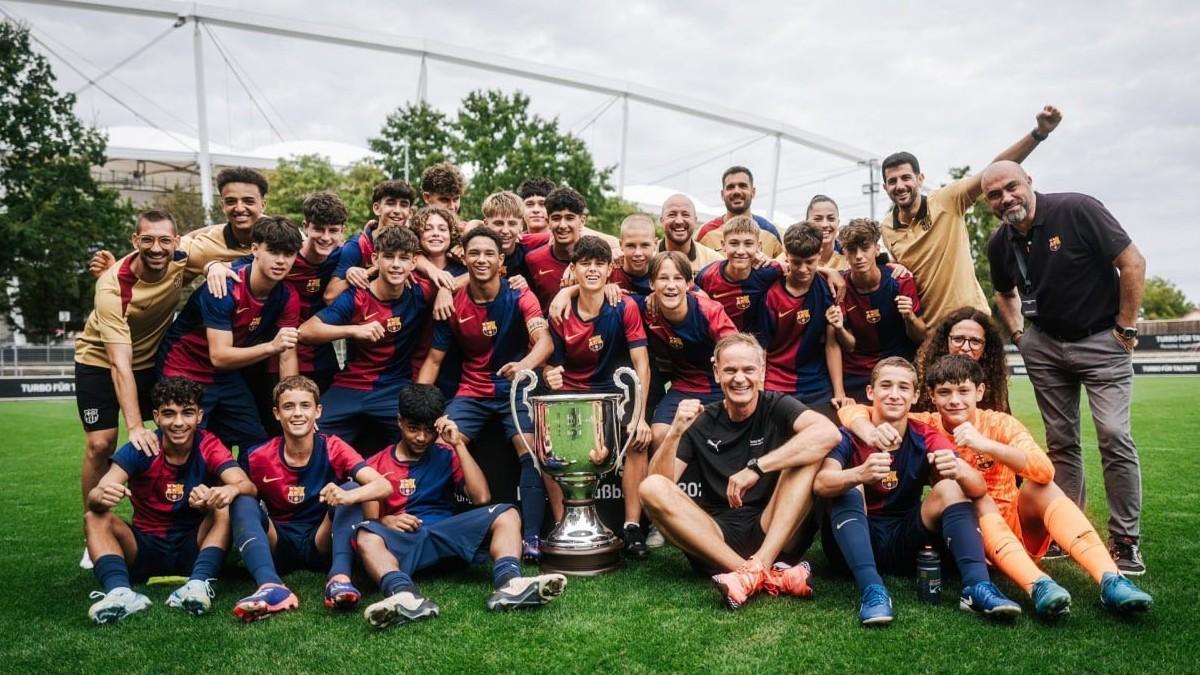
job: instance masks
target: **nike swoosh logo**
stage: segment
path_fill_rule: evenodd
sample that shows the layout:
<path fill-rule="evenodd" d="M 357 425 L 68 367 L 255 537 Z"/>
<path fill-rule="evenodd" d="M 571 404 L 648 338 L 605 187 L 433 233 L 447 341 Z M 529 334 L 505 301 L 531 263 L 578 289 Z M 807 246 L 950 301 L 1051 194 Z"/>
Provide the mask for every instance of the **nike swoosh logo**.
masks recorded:
<path fill-rule="evenodd" d="M 246 541 L 238 547 L 239 555 L 243 552 L 245 547 L 254 541 L 255 541 L 256 537 L 252 537 Z"/>
<path fill-rule="evenodd" d="M 565 337 L 566 341 L 571 342 L 569 341 L 573 341 L 577 339 L 581 336 L 585 334 L 584 332 L 581 332 L 574 335 L 570 335 Z"/>
<path fill-rule="evenodd" d="M 488 512 L 490 513 L 494 513 L 495 509 L 496 509 L 500 506 L 497 505 L 493 505 L 495 506 L 489 507 Z"/>
<path fill-rule="evenodd" d="M 467 316 L 467 317 L 459 319 L 459 324 L 469 321 L 475 317 L 472 316 Z"/>
<path fill-rule="evenodd" d="M 778 313 L 777 318 L 782 318 L 795 311 L 794 309 L 790 309 L 785 311 L 781 312 Z"/>
<path fill-rule="evenodd" d="M 742 293 L 740 289 L 733 291 L 721 294 L 713 294 L 711 297 L 714 299 L 718 299 L 734 295 L 738 295 Z"/>
<path fill-rule="evenodd" d="M 372 313 L 364 316 L 363 319 L 364 321 L 368 321 L 378 314 L 378 312 L 374 312 Z"/>
<path fill-rule="evenodd" d="M 244 307 L 242 308 L 238 308 L 236 311 L 237 314 L 240 314 L 249 309 L 249 308 Z"/>
<path fill-rule="evenodd" d="M 844 525 L 854 521 L 854 519 L 853 518 L 841 522 L 841 523 L 836 524 L 836 529 L 840 530 Z"/>
<path fill-rule="evenodd" d="M 554 270 L 543 269 L 538 271 L 538 276 L 541 276 L 545 274 L 553 272 Z"/>
<path fill-rule="evenodd" d="M 281 478 L 283 477 L 274 477 L 268 478 L 264 477 L 262 480 L 263 484 L 275 482 L 283 479 Z"/>

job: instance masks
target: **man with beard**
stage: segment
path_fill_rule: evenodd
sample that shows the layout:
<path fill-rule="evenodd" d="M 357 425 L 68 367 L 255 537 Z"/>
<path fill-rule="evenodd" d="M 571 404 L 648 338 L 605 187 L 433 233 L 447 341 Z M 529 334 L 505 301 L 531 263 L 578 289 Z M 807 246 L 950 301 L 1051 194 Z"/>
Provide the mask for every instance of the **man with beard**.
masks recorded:
<path fill-rule="evenodd" d="M 676 194 L 671 196 L 663 203 L 660 214 L 660 222 L 664 231 L 664 240 L 659 244 L 658 251 L 678 251 L 685 256 L 693 269 L 699 270 L 712 263 L 724 259 L 721 254 L 693 238 L 697 227 L 697 217 L 694 202 L 684 194 Z"/>
<path fill-rule="evenodd" d="M 990 309 L 976 278 L 966 230 L 965 214 L 982 192 L 979 175 L 967 176 L 926 195 L 922 194 L 924 179 L 917 158 L 908 152 L 897 152 L 885 158 L 881 165 L 884 189 L 894 206 L 881 219 L 883 240 L 894 259 L 911 271 L 916 278 L 921 299 L 926 308 L 925 320 L 935 326 L 944 315 L 967 304 L 990 314 Z M 1023 161 L 1057 126 L 1063 117 L 1057 108 L 1047 105 L 1038 113 L 1035 129 L 997 156 L 996 160 Z"/>
<path fill-rule="evenodd" d="M 1081 384 L 1087 391 L 1101 454 L 1109 511 L 1109 549 L 1123 575 L 1142 575 L 1146 568 L 1139 549 L 1141 505 L 1141 473 L 1137 450 L 1131 435 L 1132 353 L 1137 341 L 1136 321 L 1143 295 L 1146 261 L 1113 215 L 1097 199 L 1077 193 L 1040 194 L 1033 191 L 1031 178 L 1015 162 L 998 162 L 986 168 L 981 177 L 984 193 L 993 211 L 1003 222 L 987 244 L 997 304 L 1003 322 L 1023 356 L 1046 428 L 1049 455 L 1055 466 L 1055 480 L 1077 505 L 1084 505 L 1084 475 L 1079 433 L 1079 396 Z M 1027 333 L 1022 329 L 1026 319 L 1031 323 Z"/>
<path fill-rule="evenodd" d="M 741 166 L 731 166 L 722 175 L 721 197 L 726 209 L 726 213 L 704 224 L 696 235 L 697 239 L 706 245 L 720 251 L 724 243 L 721 228 L 728 220 L 740 215 L 751 215 L 760 228 L 760 249 L 769 258 L 775 258 L 784 251 L 779 233 L 772 223 L 763 217 L 751 214 L 751 205 L 756 192 L 752 173 L 748 168 Z"/>

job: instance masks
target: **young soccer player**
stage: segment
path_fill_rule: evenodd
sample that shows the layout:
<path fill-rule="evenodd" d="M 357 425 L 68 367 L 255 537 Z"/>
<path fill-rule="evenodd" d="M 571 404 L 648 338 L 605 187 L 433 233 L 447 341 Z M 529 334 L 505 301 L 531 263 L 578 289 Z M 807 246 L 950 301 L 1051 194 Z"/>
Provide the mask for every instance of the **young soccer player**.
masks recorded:
<path fill-rule="evenodd" d="M 166 604 L 199 615 L 209 610 L 213 593 L 210 583 L 216 577 L 228 546 L 230 527 L 227 507 L 239 494 L 252 498 L 256 489 L 218 438 L 197 428 L 203 414 L 200 404 L 204 388 L 183 377 L 167 377 L 154 386 L 152 398 L 158 453 L 152 456 L 127 443 L 114 454 L 112 465 L 86 497 L 88 509 L 84 519 L 89 553 L 94 561 L 93 571 L 103 590 L 103 597 L 89 608 L 89 618 L 100 624 L 116 622 L 151 605 L 149 598 L 131 590 L 131 581 L 141 581 L 152 575 L 190 574 L 188 582 L 170 594 Z M 112 510 L 128 495 L 133 507 L 132 526 L 118 517 Z"/>
<path fill-rule="evenodd" d="M 440 206 L 427 206 L 418 210 L 409 221 L 409 228 L 417 235 L 425 263 L 431 267 L 422 268 L 432 279 L 443 272 L 447 275 L 447 281 L 456 280 L 465 275 L 466 269 L 457 257 L 455 251 L 461 251 L 461 224 L 455 212 Z"/>
<path fill-rule="evenodd" d="M 422 200 L 427 207 L 440 207 L 458 215 L 462 195 L 465 191 L 465 180 L 462 174 L 456 166 L 448 162 L 441 162 L 428 167 L 422 172 L 421 184 Z"/>
<path fill-rule="evenodd" d="M 955 454 L 953 444 L 933 426 L 907 419 L 916 397 L 916 374 L 911 364 L 900 357 L 888 357 L 875 364 L 866 393 L 871 401 L 870 424 L 889 425 L 896 433 L 870 445 L 843 429 L 842 440 L 824 461 L 814 483 L 814 493 L 829 500 L 829 522 L 826 531 L 826 553 L 840 552 L 862 594 L 859 616 L 864 625 L 890 623 L 893 617 L 892 604 L 878 571 L 904 575 L 914 574 L 917 554 L 926 546 L 950 551 L 963 580 L 959 608 L 998 618 L 1019 616 L 1021 606 L 1005 597 L 989 579 L 980 527 L 971 501 L 986 495 L 986 483 L 978 472 Z M 922 494 L 928 484 L 933 487 L 923 499 Z"/>
<path fill-rule="evenodd" d="M 622 256 L 620 264 L 612 267 L 610 281 L 629 294 L 644 297 L 651 292 L 651 281 L 649 273 L 650 264 L 658 246 L 653 218 L 645 214 L 631 214 L 621 222 L 619 238 Z"/>
<path fill-rule="evenodd" d="M 354 608 L 361 596 L 350 580 L 353 553 L 351 543 L 353 525 L 362 520 L 362 508 L 354 505 L 388 497 L 393 489 L 388 480 L 366 464 L 358 453 L 340 438 L 316 432 L 316 423 L 321 414 L 320 395 L 315 382 L 302 376 L 284 377 L 273 390 L 274 412 L 283 429 L 283 434 L 251 449 L 248 460 L 248 475 L 258 489 L 259 500 L 244 496 L 235 499 L 230 508 L 233 531 L 232 540 L 258 586 L 257 592 L 238 601 L 233 610 L 236 617 L 248 622 L 299 606 L 299 599 L 283 584 L 280 574 L 298 568 L 329 573 L 324 602 L 329 608 Z"/>
<path fill-rule="evenodd" d="M 604 294 L 612 267 L 610 246 L 596 237 L 588 235 L 580 238 L 575 247 L 572 260 L 578 293 L 565 320 L 551 322 L 550 329 L 554 344 L 554 352 L 543 374 L 550 389 L 572 392 L 619 393 L 613 378 L 616 368 L 632 366 L 643 384 L 640 401 L 631 402 L 629 413 L 644 406 L 651 375 L 644 328 L 638 306 L 632 298 L 622 298 L 617 306 L 610 305 Z M 626 456 L 622 475 L 625 521 L 622 529 L 626 553 L 639 561 L 649 555 L 640 525 L 641 511 L 636 489 L 646 474 L 651 435 L 649 426 L 644 419 L 631 420 L 627 428 L 633 438 Z M 561 492 L 547 482 L 555 519 L 561 519 L 563 511 Z"/>
<path fill-rule="evenodd" d="M 696 274 L 696 284 L 714 300 L 720 302 L 735 327 L 740 331 L 752 333 L 764 343 L 762 314 L 766 305 L 763 301 L 768 289 L 782 276 L 781 268 L 774 262 L 755 268 L 760 252 L 760 237 L 758 225 L 747 215 L 733 217 L 726 221 L 722 229 L 722 244 L 726 260 L 712 263 Z"/>
<path fill-rule="evenodd" d="M 587 221 L 586 204 L 582 195 L 568 187 L 554 189 L 546 198 L 545 207 L 548 213 L 549 227 L 552 237 L 549 244 L 530 252 L 526 257 L 526 264 L 530 277 L 530 285 L 544 313 L 563 285 L 565 273 L 570 264 L 574 248 Z"/>
<path fill-rule="evenodd" d="M 498 418 L 515 449 L 520 462 L 520 488 L 525 558 L 535 560 L 540 558 L 540 532 L 544 516 L 545 491 L 533 459 L 524 448 L 533 446 L 532 423 L 523 412 L 519 428 L 511 418 L 509 400 L 511 380 L 519 370 L 540 368 L 553 352 L 553 343 L 535 297 L 528 289 L 513 289 L 500 278 L 501 246 L 499 235 L 486 225 L 472 228 L 464 238 L 465 260 L 469 273 L 469 281 L 454 293 L 454 315 L 435 324 L 431 348 L 418 374 L 418 383 L 431 384 L 435 382 L 448 352 L 458 352 L 462 358 L 462 377 L 455 397 L 447 407 L 447 414 L 468 442 L 477 437 L 489 419 Z"/>
<path fill-rule="evenodd" d="M 345 243 L 332 279 L 328 284 L 324 292 L 325 303 L 330 303 L 348 287 L 365 288 L 370 279 L 372 255 L 374 251 L 374 238 L 381 230 L 406 225 L 411 215 L 415 194 L 413 189 L 407 182 L 400 180 L 387 180 L 375 185 L 372 194 L 372 210 L 376 218 L 366 224 L 362 232 L 352 235 Z"/>
<path fill-rule="evenodd" d="M 557 187 L 553 182 L 543 178 L 526 178 L 519 186 L 516 191 L 524 206 L 523 217 L 526 229 L 530 233 L 539 234 L 547 232 L 549 225 L 545 205 L 545 198 Z"/>
<path fill-rule="evenodd" d="M 860 401 L 865 399 L 865 389 L 874 366 L 880 359 L 893 356 L 911 360 L 925 335 L 925 325 L 921 317 L 921 305 L 914 279 L 910 274 L 895 278 L 891 271 L 877 262 L 880 228 L 874 220 L 855 219 L 843 227 L 839 236 L 851 268 L 842 274 L 846 281 L 844 295 L 839 304 L 842 325 L 834 331 L 843 351 L 843 376 L 846 395 Z"/>
<path fill-rule="evenodd" d="M 298 339 L 299 299 L 284 281 L 291 269 L 302 242 L 297 226 L 282 218 L 266 217 L 255 223 L 252 248 L 254 261 L 238 269 L 239 281 L 227 280 L 225 297 L 217 298 L 206 285 L 194 292 L 161 343 L 158 358 L 159 370 L 163 376 L 185 376 L 206 386 L 202 406 L 205 412 L 200 426 L 214 432 L 227 447 L 238 446 L 241 452 L 266 438 L 250 388 L 239 370 L 273 356 L 279 356 L 281 376 L 297 375 L 298 365 L 295 347 Z"/>
<path fill-rule="evenodd" d="M 531 251 L 546 245 L 550 239 L 550 233 L 544 230 L 537 232 L 523 232 L 524 207 L 520 198 L 512 192 L 505 191 L 494 193 L 485 198 L 481 206 L 484 223 L 493 229 L 500 235 L 504 260 L 500 274 L 511 281 L 519 280 L 528 285 L 529 274 L 525 258 Z"/>
<path fill-rule="evenodd" d="M 814 410 L 831 417 L 835 406 L 839 406 L 846 400 L 842 382 L 842 352 L 834 333 L 837 327 L 828 319 L 837 317 L 836 305 L 831 290 L 818 270 L 822 235 L 816 226 L 806 222 L 791 226 L 783 236 L 789 272 L 767 290 L 764 301 L 765 310 L 759 314 L 761 323 L 759 333 L 765 341 L 767 352 L 766 389 L 790 394 Z"/>
<path fill-rule="evenodd" d="M 418 593 L 411 575 L 450 562 L 479 564 L 492 559 L 493 592 L 487 601 L 487 608 L 494 611 L 540 606 L 560 595 L 567 582 L 561 574 L 521 577 L 521 522 L 510 504 L 487 505 L 491 496 L 484 476 L 452 421 L 443 416 L 446 401 L 435 386 L 413 384 L 399 395 L 399 441 L 371 459 L 369 465 L 389 480 L 394 489 L 388 498 L 363 505 L 367 522 L 356 528 L 356 548 L 369 575 L 378 583 L 386 598 L 367 607 L 364 614 L 371 626 L 381 628 L 438 615 L 438 606 Z M 462 491 L 477 508 L 455 515 L 454 492 Z"/>
<path fill-rule="evenodd" d="M 422 276 L 413 274 L 414 258 L 420 250 L 416 235 L 407 228 L 387 228 L 376 235 L 371 264 L 379 272 L 366 289 L 348 289 L 331 304 L 314 315 L 301 326 L 302 343 L 329 344 L 338 339 L 347 339 L 348 354 L 345 365 L 324 397 L 320 426 L 323 431 L 356 446 L 360 433 L 375 429 L 379 438 L 395 438 L 395 402 L 400 391 L 414 380 L 413 355 L 428 319 L 432 302 L 432 284 Z"/>
<path fill-rule="evenodd" d="M 985 389 L 982 367 L 966 355 L 947 355 L 933 363 L 926 375 L 926 384 L 937 413 L 912 413 L 908 418 L 932 425 L 953 440 L 962 459 L 982 473 L 987 485 L 987 494 L 975 501 L 981 534 L 990 560 L 1032 597 L 1038 615 L 1055 616 L 1069 614 L 1071 599 L 1070 593 L 1039 569 L 1036 562 L 1055 541 L 1099 583 L 1101 605 L 1112 612 L 1127 613 L 1149 610 L 1153 598 L 1122 576 L 1100 537 L 1081 511 L 1053 481 L 1054 469 L 1045 452 L 1017 419 L 1003 412 L 977 408 Z M 873 426 L 861 406 L 851 406 L 841 413 L 848 427 L 869 442 L 884 442 L 895 435 L 894 429 Z"/>

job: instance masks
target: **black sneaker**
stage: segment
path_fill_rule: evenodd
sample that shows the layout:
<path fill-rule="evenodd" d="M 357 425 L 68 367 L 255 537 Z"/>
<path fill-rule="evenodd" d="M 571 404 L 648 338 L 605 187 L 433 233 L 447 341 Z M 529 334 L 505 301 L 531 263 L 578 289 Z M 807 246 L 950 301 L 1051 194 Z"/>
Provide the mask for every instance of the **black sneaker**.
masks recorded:
<path fill-rule="evenodd" d="M 1137 537 L 1118 536 L 1112 538 L 1109 543 L 1109 552 L 1123 576 L 1142 576 L 1146 571 L 1146 566 L 1141 555 Z"/>
<path fill-rule="evenodd" d="M 1042 557 L 1042 560 L 1056 560 L 1068 558 L 1069 556 L 1058 544 L 1052 542 L 1045 553 Z"/>
<path fill-rule="evenodd" d="M 627 556 L 635 560 L 644 560 L 648 558 L 649 552 L 644 535 L 639 525 L 635 524 L 629 524 L 624 527 L 623 531 L 624 549 Z"/>

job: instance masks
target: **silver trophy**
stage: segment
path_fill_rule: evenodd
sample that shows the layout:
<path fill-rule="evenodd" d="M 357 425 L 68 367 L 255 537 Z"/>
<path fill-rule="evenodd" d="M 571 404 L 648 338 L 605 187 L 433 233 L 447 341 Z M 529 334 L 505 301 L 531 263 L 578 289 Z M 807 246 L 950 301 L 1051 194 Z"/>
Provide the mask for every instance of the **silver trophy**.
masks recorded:
<path fill-rule="evenodd" d="M 529 396 L 539 383 L 536 374 L 528 369 L 518 372 L 511 387 L 510 401 L 512 416 L 519 429 L 518 396 L 528 412 L 533 424 L 534 448 L 526 447 L 541 470 L 554 478 L 564 494 L 565 515 L 542 544 L 543 568 L 548 571 L 585 576 L 600 574 L 620 567 L 623 542 L 600 521 L 595 505 L 595 492 L 600 479 L 623 463 L 624 456 L 632 437 L 623 421 L 627 404 L 634 402 L 633 421 L 644 416 L 640 381 L 635 371 L 625 366 L 614 371 L 614 383 L 624 394 L 564 394 Z M 622 376 L 632 382 L 632 392 Z"/>

